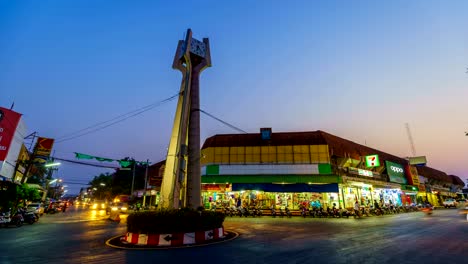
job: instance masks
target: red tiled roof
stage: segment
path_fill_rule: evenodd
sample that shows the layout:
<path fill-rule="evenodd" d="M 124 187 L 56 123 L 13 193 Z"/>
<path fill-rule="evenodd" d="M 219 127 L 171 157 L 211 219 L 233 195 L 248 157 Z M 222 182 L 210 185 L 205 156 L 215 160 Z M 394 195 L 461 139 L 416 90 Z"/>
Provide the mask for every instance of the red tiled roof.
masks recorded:
<path fill-rule="evenodd" d="M 461 187 L 465 186 L 465 184 L 463 180 L 457 176 L 455 175 L 447 175 L 452 179 L 452 183 L 459 186 L 463 186 Z"/>
<path fill-rule="evenodd" d="M 452 182 L 452 179 L 444 172 L 434 169 L 430 167 L 424 166 L 419 166 L 421 167 L 417 167 L 418 174 L 422 176 L 440 181 L 453 183 Z"/>
<path fill-rule="evenodd" d="M 327 144 L 324 138 L 319 131 L 315 131 L 311 132 L 293 132 L 271 133 L 271 140 L 262 140 L 260 133 L 250 134 L 221 134 L 210 137 L 206 139 L 202 147 L 202 150 L 209 147 L 246 146 L 263 146 L 302 145 L 307 145 L 305 144 L 314 145 Z"/>

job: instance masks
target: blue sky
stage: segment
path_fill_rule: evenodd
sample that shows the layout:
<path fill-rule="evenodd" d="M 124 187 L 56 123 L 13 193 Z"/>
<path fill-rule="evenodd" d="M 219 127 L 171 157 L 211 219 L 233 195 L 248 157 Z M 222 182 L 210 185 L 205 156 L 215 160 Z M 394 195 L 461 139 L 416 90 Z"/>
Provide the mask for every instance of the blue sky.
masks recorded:
<path fill-rule="evenodd" d="M 274 131 L 309 131 L 320 130 L 403 157 L 412 155 L 404 124 L 409 122 L 418 155 L 426 155 L 430 166 L 464 178 L 468 178 L 468 138 L 463 135 L 468 129 L 468 119 L 466 105 L 468 76 L 465 72 L 468 65 L 468 33 L 466 13 L 468 1 L 295 1 L 214 1 L 191 1 L 167 3 L 158 1 L 0 1 L 0 106 L 8 107 L 15 101 L 15 110 L 23 114 L 30 133 L 36 131 L 42 136 L 56 138 L 172 96 L 178 92 L 181 74 L 171 68 L 177 42 L 190 27 L 196 39 L 210 38 L 213 67 L 203 71 L 201 79 L 201 108 L 206 111 L 249 132 L 258 132 L 260 127 L 272 127 Z M 140 160 L 158 161 L 164 159 L 174 116 L 176 101 L 171 102 L 103 130 L 72 140 L 56 144 L 55 149 L 57 157 L 73 158 L 73 151 L 111 158 L 134 157 Z M 56 176 L 76 182 L 86 182 L 102 170 L 63 163 Z M 237 132 L 202 114 L 201 140 L 218 133 Z M 79 186 L 71 186 L 71 192 L 79 191 Z"/>

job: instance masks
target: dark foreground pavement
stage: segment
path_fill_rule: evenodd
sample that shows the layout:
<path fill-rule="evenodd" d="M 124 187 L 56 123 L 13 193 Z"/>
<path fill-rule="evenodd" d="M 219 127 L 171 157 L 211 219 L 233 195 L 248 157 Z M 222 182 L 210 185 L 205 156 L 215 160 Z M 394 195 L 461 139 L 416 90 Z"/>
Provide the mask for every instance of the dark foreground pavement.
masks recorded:
<path fill-rule="evenodd" d="M 358 219 L 273 218 L 269 217 L 255 218 L 226 218 L 225 228 L 241 233 L 238 239 L 228 242 L 202 247 L 162 250 L 123 250 L 111 248 L 104 244 L 107 239 L 125 232 L 125 223 L 116 223 L 105 220 L 106 214 L 72 210 L 62 214 L 44 216 L 39 223 L 19 228 L 8 228 L 0 229 L 0 263 L 169 263 L 254 263 L 426 263 L 468 263 L 468 221 L 454 209 L 435 210 L 434 216 L 427 216 L 421 213 L 413 213 Z"/>

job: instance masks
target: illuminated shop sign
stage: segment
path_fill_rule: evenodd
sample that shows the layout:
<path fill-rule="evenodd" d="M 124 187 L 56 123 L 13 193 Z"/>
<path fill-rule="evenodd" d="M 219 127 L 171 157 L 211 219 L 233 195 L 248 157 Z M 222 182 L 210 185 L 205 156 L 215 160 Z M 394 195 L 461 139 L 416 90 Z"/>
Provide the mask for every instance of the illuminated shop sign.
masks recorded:
<path fill-rule="evenodd" d="M 406 168 L 407 179 L 409 184 L 412 185 L 419 185 L 420 183 L 418 174 L 417 169 L 416 167 L 411 165 L 407 165 Z"/>
<path fill-rule="evenodd" d="M 373 172 L 368 170 L 359 169 L 352 167 L 348 167 L 348 172 L 351 174 L 356 174 L 362 176 L 373 177 Z"/>
<path fill-rule="evenodd" d="M 358 169 L 358 174 L 362 176 L 366 176 L 371 177 L 373 176 L 373 172 L 371 171 L 366 170 Z"/>
<path fill-rule="evenodd" d="M 407 181 L 404 173 L 404 169 L 402 165 L 388 161 L 386 161 L 387 174 L 389 175 L 390 182 L 400 183 L 403 184 L 407 184 Z"/>
<path fill-rule="evenodd" d="M 366 167 L 376 167 L 380 166 L 379 156 L 377 155 L 370 155 L 365 157 L 366 163 Z"/>

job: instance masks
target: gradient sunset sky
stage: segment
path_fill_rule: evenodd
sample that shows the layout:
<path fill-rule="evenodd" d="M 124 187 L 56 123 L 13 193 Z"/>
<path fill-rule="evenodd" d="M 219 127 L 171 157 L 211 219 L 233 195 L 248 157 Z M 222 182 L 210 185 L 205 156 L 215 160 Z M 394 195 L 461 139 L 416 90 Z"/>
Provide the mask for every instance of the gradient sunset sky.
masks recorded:
<path fill-rule="evenodd" d="M 9 108 L 14 101 L 14 110 L 23 114 L 29 133 L 37 131 L 39 135 L 58 139 L 94 124 L 165 99 L 177 93 L 182 75 L 171 67 L 178 40 L 183 39 L 187 28 L 192 28 L 195 39 L 210 38 L 213 66 L 201 74 L 201 109 L 250 133 L 259 132 L 259 127 L 272 127 L 273 132 L 322 130 L 343 138 L 401 157 L 411 156 L 411 150 L 404 124 L 409 122 L 417 154 L 427 156 L 428 166 L 468 179 L 468 138 L 464 132 L 468 130 L 468 15 L 468 1 L 200 1 L 91 1 L 0 1 L 0 105 Z M 99 131 L 55 144 L 55 156 L 73 159 L 76 152 L 117 159 L 128 156 L 155 162 L 165 159 L 177 101 L 172 101 Z M 87 183 L 94 175 L 108 171 L 63 162 L 56 176 L 66 181 Z M 238 132 L 202 114 L 201 119 L 202 142 L 211 135 Z M 80 185 L 69 185 L 70 193 L 78 193 Z"/>

